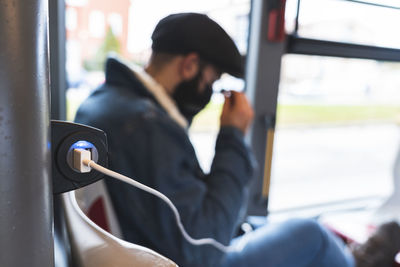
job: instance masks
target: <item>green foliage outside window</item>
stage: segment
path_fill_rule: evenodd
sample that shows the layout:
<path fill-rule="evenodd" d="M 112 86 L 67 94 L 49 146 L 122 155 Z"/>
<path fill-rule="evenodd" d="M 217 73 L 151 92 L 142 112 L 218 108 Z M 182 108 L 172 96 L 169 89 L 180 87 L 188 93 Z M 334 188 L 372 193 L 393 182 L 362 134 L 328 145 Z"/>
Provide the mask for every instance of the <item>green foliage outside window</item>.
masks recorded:
<path fill-rule="evenodd" d="M 109 27 L 107 31 L 106 35 L 102 44 L 99 48 L 94 57 L 88 60 L 85 60 L 84 64 L 84 68 L 88 71 L 100 71 L 104 70 L 104 63 L 107 56 L 110 52 L 116 53 L 119 54 L 121 53 L 121 45 L 118 39 L 114 34 L 111 28 Z"/>

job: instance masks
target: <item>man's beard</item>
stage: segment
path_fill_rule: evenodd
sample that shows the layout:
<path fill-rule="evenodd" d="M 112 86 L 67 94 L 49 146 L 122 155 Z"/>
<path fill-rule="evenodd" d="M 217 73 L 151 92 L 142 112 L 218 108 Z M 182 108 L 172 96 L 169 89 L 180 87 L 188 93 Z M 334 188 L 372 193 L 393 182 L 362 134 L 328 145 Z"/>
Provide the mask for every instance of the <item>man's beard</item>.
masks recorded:
<path fill-rule="evenodd" d="M 199 84 L 204 70 L 200 70 L 198 74 L 192 79 L 188 81 L 184 81 L 179 84 L 176 88 L 172 96 L 176 103 L 180 111 L 190 124 L 192 123 L 193 117 L 201 111 L 208 103 L 210 101 L 213 90 L 211 85 L 207 84 L 202 92 L 200 92 Z"/>

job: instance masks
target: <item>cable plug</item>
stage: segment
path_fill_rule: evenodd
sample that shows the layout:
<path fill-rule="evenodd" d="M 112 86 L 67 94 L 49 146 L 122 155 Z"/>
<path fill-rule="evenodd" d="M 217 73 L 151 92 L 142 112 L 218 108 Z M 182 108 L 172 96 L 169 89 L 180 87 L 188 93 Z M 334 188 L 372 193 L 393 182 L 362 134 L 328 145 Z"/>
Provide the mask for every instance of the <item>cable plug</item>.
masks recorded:
<path fill-rule="evenodd" d="M 75 170 L 81 173 L 87 173 L 91 171 L 91 167 L 88 166 L 87 161 L 88 163 L 91 159 L 91 151 L 89 150 L 78 148 L 80 149 L 74 149 L 73 154 L 73 165 Z"/>

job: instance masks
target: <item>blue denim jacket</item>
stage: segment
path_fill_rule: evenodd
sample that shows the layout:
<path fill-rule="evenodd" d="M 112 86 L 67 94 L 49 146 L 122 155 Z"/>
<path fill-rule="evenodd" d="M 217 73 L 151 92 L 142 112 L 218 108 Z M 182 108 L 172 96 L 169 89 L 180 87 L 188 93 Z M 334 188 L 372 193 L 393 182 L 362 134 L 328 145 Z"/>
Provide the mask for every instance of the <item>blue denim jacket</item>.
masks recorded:
<path fill-rule="evenodd" d="M 193 148 L 186 131 L 174 121 L 170 117 L 129 68 L 115 59 L 108 59 L 106 66 L 106 82 L 96 90 L 92 94 L 79 108 L 74 121 L 104 130 L 108 136 L 109 150 L 109 165 L 111 169 L 133 178 L 160 191 L 170 198 L 179 210 L 185 229 L 194 238 L 212 237 L 225 244 L 229 244 L 235 232 L 238 223 L 240 211 L 246 197 L 245 192 L 253 171 L 249 152 L 244 143 L 242 132 L 233 127 L 222 127 L 217 138 L 215 154 L 210 173 L 204 174 L 200 167 Z M 152 249 L 171 259 L 181 266 L 218 266 L 224 254 L 209 245 L 199 247 L 191 245 L 184 239 L 177 226 L 173 214 L 167 205 L 154 196 L 112 179 L 106 177 L 106 183 L 123 235 L 126 240 Z"/>

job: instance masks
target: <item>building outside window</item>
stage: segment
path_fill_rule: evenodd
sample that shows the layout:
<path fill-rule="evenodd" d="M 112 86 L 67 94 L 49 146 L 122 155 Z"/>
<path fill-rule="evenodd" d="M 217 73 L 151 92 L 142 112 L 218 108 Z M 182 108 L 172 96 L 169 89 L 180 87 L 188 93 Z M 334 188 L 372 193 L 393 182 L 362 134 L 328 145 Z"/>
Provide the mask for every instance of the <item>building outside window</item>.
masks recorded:
<path fill-rule="evenodd" d="M 66 26 L 67 30 L 72 31 L 76 29 L 78 25 L 78 16 L 77 12 L 75 8 L 66 8 Z"/>
<path fill-rule="evenodd" d="M 95 10 L 93 11 L 91 11 L 89 18 L 89 31 L 92 37 L 99 38 L 100 38 L 104 37 L 105 33 L 105 19 L 104 15 L 101 11 Z"/>
<path fill-rule="evenodd" d="M 108 15 L 108 24 L 111 28 L 113 32 L 113 34 L 117 36 L 121 36 L 123 32 L 123 24 L 121 15 L 116 13 L 112 13 Z"/>

